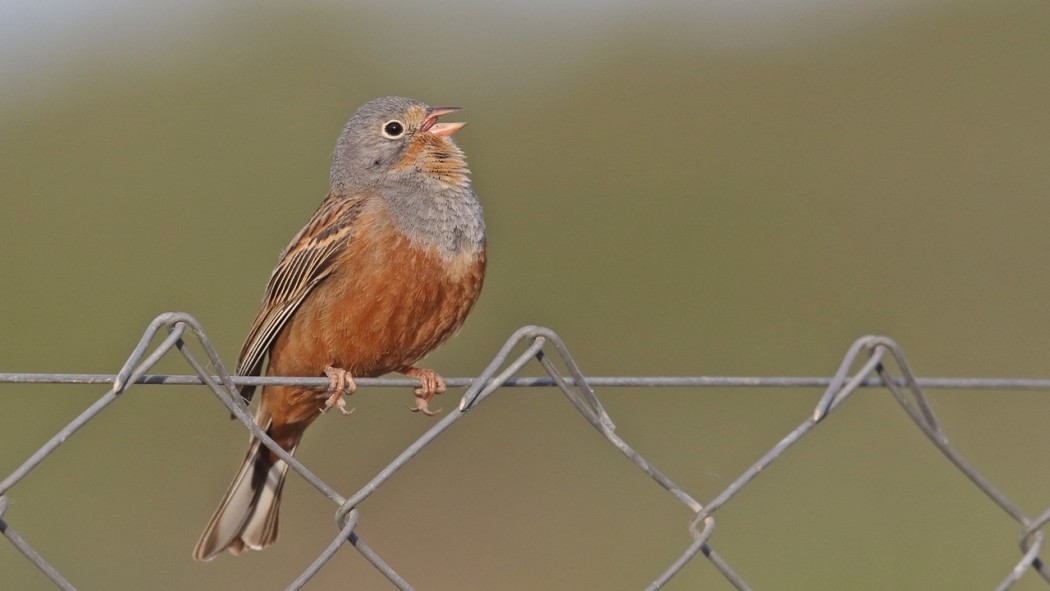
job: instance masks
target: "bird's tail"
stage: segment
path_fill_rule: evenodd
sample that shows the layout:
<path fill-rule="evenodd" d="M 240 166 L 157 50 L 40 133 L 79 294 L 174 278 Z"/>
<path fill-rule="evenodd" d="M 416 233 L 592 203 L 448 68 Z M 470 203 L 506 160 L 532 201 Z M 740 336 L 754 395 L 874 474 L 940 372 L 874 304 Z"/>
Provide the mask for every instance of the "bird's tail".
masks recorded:
<path fill-rule="evenodd" d="M 248 452 L 238 472 L 196 545 L 193 555 L 195 559 L 206 561 L 227 550 L 236 555 L 246 548 L 258 550 L 270 545 L 276 540 L 278 529 L 279 502 L 288 468 L 287 464 L 278 458 L 258 440 L 253 438 Z M 279 441 L 290 453 L 294 453 L 299 441 L 298 436 L 289 442 Z M 270 435 L 269 418 L 259 424 Z"/>

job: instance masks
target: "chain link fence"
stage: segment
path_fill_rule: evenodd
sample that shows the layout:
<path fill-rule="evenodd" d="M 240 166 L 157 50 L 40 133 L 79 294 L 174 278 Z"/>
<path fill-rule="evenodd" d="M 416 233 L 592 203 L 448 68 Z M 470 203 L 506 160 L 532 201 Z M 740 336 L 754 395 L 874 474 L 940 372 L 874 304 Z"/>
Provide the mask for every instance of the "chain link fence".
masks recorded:
<path fill-rule="evenodd" d="M 1021 557 L 995 589 L 1006 590 L 1032 571 L 1050 583 L 1050 571 L 1039 557 L 1045 538 L 1040 528 L 1050 519 L 1050 510 L 1033 518 L 1024 513 L 951 448 L 922 392 L 924 388 L 1050 389 L 1050 380 L 998 379 L 921 379 L 913 375 L 900 348 L 891 338 L 866 335 L 853 343 L 832 378 L 670 377 L 585 378 L 557 334 L 546 328 L 528 325 L 514 332 L 478 378 L 447 379 L 448 386 L 467 388 L 459 404 L 360 489 L 346 497 L 281 448 L 254 424 L 251 412 L 237 393 L 237 385 L 274 385 L 327 386 L 328 378 L 242 377 L 230 375 L 198 322 L 186 313 L 164 313 L 152 322 L 117 375 L 0 373 L 0 383 L 48 383 L 109 384 L 113 387 L 35 452 L 24 463 L 0 481 L 0 534 L 59 589 L 74 590 L 75 586 L 18 534 L 8 513 L 8 493 L 72 435 L 135 384 L 205 384 L 243 425 L 303 478 L 339 507 L 336 517 L 337 532 L 330 543 L 286 589 L 301 589 L 346 543 L 354 548 L 400 590 L 415 589 L 355 532 L 360 504 L 444 431 L 467 416 L 471 410 L 503 387 L 558 387 L 581 416 L 630 461 L 687 508 L 692 516 L 684 525 L 692 541 L 646 589 L 661 589 L 688 563 L 701 556 L 739 591 L 753 589 L 712 546 L 716 513 L 761 472 L 862 387 L 886 388 L 922 433 L 970 481 L 1022 529 L 1019 544 Z M 615 433 L 615 426 L 592 389 L 597 386 L 662 387 L 817 387 L 826 389 L 812 413 L 721 492 L 704 504 L 698 501 L 651 464 Z M 196 375 L 148 375 L 149 370 L 173 349 L 179 352 Z M 416 386 L 414 379 L 356 379 L 359 386 Z M 549 377 L 515 377 L 531 362 L 537 362 Z M 189 347 L 194 340 L 207 358 L 202 361 Z"/>

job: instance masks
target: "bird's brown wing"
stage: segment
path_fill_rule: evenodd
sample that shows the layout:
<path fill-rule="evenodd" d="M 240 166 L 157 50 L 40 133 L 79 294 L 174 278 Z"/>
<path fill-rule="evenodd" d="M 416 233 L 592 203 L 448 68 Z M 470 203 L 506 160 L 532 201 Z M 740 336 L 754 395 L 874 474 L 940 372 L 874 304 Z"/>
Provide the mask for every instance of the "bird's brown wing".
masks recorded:
<path fill-rule="evenodd" d="M 248 334 L 240 352 L 236 374 L 243 376 L 256 376 L 260 374 L 266 356 L 279 333 L 314 287 L 321 283 L 331 272 L 330 266 L 336 255 L 343 250 L 352 238 L 353 224 L 368 197 L 366 194 L 349 197 L 342 195 L 329 194 L 309 221 L 281 254 L 280 259 L 269 280 L 260 310 Z M 247 401 L 251 400 L 256 386 L 241 386 L 240 395 Z"/>

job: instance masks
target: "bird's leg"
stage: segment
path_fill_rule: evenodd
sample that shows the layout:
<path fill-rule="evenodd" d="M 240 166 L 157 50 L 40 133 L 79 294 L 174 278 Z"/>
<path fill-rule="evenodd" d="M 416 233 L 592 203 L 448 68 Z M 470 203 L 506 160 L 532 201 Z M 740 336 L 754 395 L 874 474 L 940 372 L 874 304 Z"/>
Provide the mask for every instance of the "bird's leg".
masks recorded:
<path fill-rule="evenodd" d="M 442 410 L 429 410 L 429 404 L 433 397 L 446 391 L 446 385 L 442 377 L 432 370 L 412 367 L 406 367 L 397 371 L 410 378 L 418 379 L 421 385 L 413 390 L 416 399 L 415 406 L 409 408 L 414 412 L 421 412 L 428 416 L 433 416 Z"/>
<path fill-rule="evenodd" d="M 322 413 L 326 412 L 334 406 L 338 408 L 343 415 L 349 415 L 353 413 L 354 409 L 347 410 L 344 396 L 349 396 L 353 394 L 357 387 L 350 373 L 342 369 L 329 366 L 324 369 L 324 372 L 330 381 L 327 391 L 330 395 L 321 409 Z"/>

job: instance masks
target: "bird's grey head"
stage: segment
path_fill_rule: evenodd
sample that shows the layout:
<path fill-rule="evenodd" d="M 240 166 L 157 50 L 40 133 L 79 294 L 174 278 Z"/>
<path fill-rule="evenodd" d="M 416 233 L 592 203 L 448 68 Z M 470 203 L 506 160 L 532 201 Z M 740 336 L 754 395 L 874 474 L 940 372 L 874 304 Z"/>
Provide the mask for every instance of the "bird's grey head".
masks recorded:
<path fill-rule="evenodd" d="M 371 190 L 390 182 L 399 182 L 401 177 L 409 178 L 413 168 L 425 173 L 432 167 L 441 172 L 461 166 L 464 179 L 467 168 L 461 152 L 449 136 L 462 127 L 464 123 L 437 123 L 438 116 L 458 110 L 454 107 L 433 107 L 413 99 L 401 97 L 384 97 L 367 102 L 349 119 L 338 140 L 333 157 L 331 172 L 332 190 L 344 193 Z"/>

